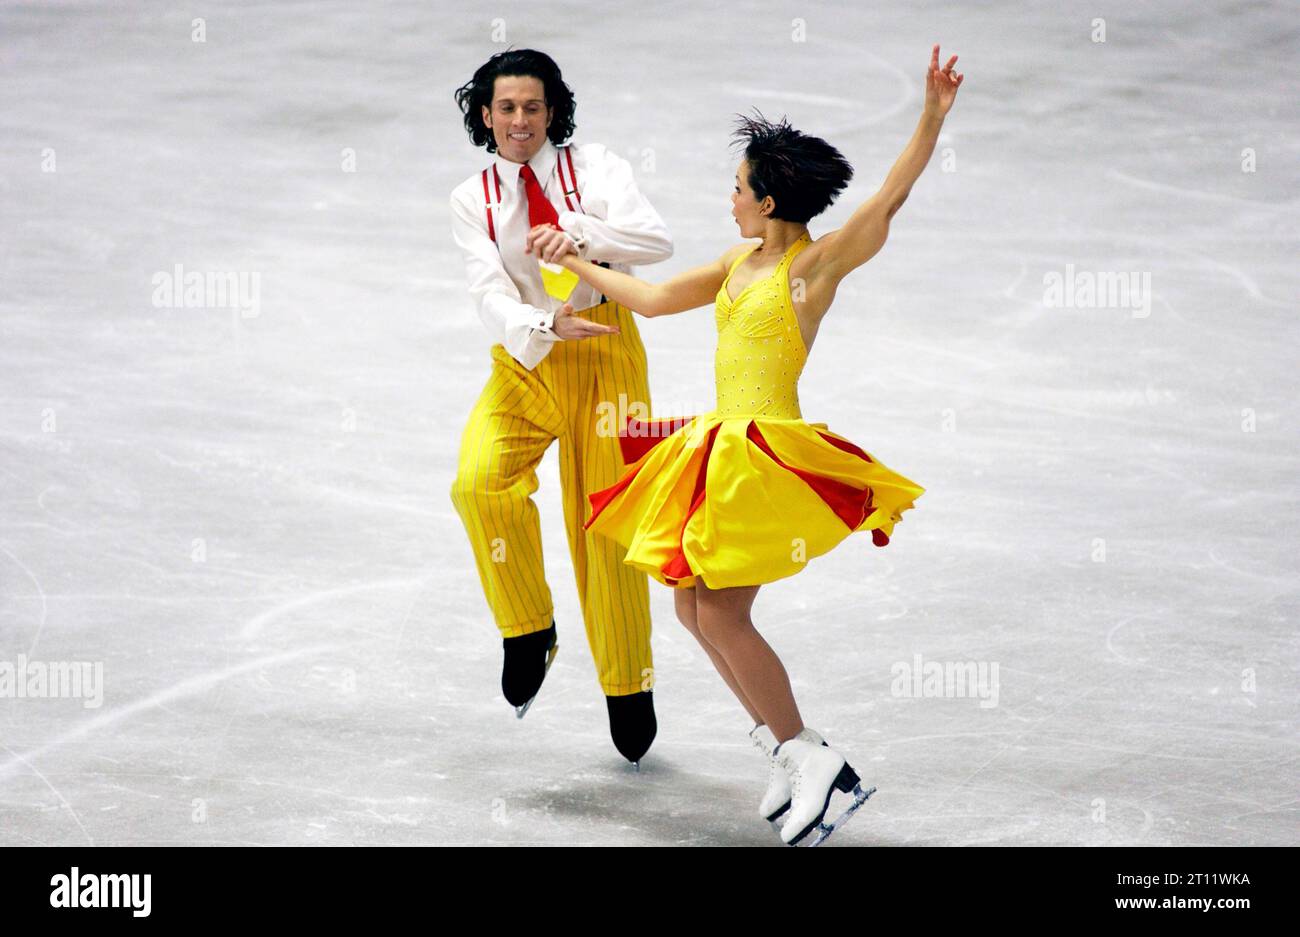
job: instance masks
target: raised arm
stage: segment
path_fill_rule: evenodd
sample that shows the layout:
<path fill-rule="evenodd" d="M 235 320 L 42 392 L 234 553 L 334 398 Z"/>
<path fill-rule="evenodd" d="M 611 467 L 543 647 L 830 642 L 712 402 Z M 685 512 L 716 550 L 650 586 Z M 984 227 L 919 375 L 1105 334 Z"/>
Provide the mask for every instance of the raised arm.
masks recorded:
<path fill-rule="evenodd" d="M 866 262 L 882 248 L 887 238 L 890 221 L 909 195 L 912 187 L 930 160 L 942 125 L 964 76 L 953 72 L 956 55 L 940 70 L 938 60 L 940 46 L 935 44 L 927 72 L 925 104 L 919 123 L 911 139 L 878 191 L 854 211 L 843 227 L 818 239 L 819 257 L 818 267 L 837 281 Z"/>
<path fill-rule="evenodd" d="M 646 317 L 653 317 L 674 314 L 713 302 L 727 272 L 729 265 L 744 247 L 733 248 L 713 262 L 684 272 L 660 284 L 651 284 L 630 275 L 582 260 L 571 254 L 564 255 L 559 262 L 610 298 Z"/>

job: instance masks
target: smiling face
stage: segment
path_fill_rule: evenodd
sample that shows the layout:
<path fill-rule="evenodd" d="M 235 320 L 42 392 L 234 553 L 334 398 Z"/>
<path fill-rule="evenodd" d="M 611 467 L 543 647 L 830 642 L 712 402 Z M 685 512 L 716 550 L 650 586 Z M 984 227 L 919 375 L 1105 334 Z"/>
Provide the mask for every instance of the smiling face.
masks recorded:
<path fill-rule="evenodd" d="M 482 113 L 484 124 L 492 130 L 497 150 L 504 158 L 517 163 L 525 163 L 540 150 L 546 139 L 546 133 L 553 115 L 553 109 L 546 106 L 544 86 L 540 79 L 532 76 L 499 75 L 495 80 L 491 107 L 483 106 Z"/>
<path fill-rule="evenodd" d="M 756 199 L 753 191 L 749 184 L 749 170 L 747 161 L 742 159 L 737 170 L 734 190 L 732 196 L 733 209 L 732 213 L 740 228 L 740 233 L 743 238 L 763 237 L 766 229 L 766 222 L 776 204 L 769 194 L 760 201 Z"/>

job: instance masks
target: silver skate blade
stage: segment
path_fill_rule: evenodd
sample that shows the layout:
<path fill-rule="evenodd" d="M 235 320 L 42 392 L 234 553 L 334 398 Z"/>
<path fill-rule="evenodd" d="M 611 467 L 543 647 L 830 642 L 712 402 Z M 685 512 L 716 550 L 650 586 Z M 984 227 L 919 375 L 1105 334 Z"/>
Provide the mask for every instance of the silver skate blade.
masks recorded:
<path fill-rule="evenodd" d="M 544 679 L 555 659 L 558 649 L 558 642 L 552 645 L 548 652 L 548 656 L 544 671 Z M 515 707 L 517 719 L 522 719 L 536 698 L 536 694 L 525 703 L 525 704 Z"/>
<path fill-rule="evenodd" d="M 812 848 L 820 845 L 833 833 L 845 824 L 877 789 L 874 786 L 864 791 L 860 785 L 856 785 L 852 791 L 853 801 L 830 825 L 824 822 L 819 825 L 816 832 L 816 836 L 807 848 Z"/>

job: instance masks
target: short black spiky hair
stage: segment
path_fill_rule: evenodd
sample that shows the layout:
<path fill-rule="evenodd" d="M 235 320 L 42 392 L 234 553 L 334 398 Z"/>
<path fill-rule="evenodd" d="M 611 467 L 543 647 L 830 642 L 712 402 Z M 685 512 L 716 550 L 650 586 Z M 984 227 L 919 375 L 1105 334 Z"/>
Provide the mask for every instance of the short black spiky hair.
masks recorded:
<path fill-rule="evenodd" d="M 482 123 L 482 107 L 491 108 L 495 79 L 501 75 L 535 77 L 543 83 L 546 103 L 555 110 L 546 134 L 552 143 L 558 145 L 568 140 L 574 132 L 576 103 L 573 92 L 563 80 L 558 66 L 550 56 L 537 50 L 523 49 L 498 52 L 476 70 L 471 80 L 457 90 L 454 96 L 464 116 L 465 127 L 475 146 L 485 146 L 490 154 L 497 150 L 492 130 Z"/>
<path fill-rule="evenodd" d="M 804 224 L 828 208 L 853 177 L 853 168 L 839 151 L 821 138 L 810 136 L 792 128 L 784 116 L 779 123 L 768 122 L 756 108 L 754 118 L 738 115 L 734 145 L 742 145 L 749 170 L 748 182 L 757 200 L 772 196 L 775 202 L 772 218 Z"/>

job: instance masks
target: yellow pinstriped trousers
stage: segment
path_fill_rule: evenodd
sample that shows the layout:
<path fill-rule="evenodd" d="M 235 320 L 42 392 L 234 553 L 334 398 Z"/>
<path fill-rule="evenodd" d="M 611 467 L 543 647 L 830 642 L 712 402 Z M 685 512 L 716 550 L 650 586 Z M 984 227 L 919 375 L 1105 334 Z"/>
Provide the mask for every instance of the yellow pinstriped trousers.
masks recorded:
<path fill-rule="evenodd" d="M 652 688 L 648 576 L 623 563 L 626 549 L 611 539 L 582 529 L 590 509 L 586 493 L 613 485 L 625 471 L 616 435 L 607 431 L 618 419 L 604 419 L 605 436 L 598 434 L 598 404 L 603 401 L 617 413 L 622 393 L 628 404 L 642 400 L 648 413 L 650 402 L 645 351 L 630 309 L 609 301 L 578 312 L 583 318 L 620 327 L 620 334 L 557 342 L 532 372 L 525 368 L 499 344 L 492 346 L 492 373 L 472 411 L 462 437 L 452 499 L 468 533 L 482 587 L 500 633 L 506 639 L 549 628 L 553 615 L 552 597 L 544 574 L 539 514 L 531 495 L 539 488 L 535 469 L 552 442 L 559 439 L 562 499 L 571 557 L 588 640 L 604 694 L 617 697 Z"/>

